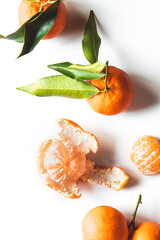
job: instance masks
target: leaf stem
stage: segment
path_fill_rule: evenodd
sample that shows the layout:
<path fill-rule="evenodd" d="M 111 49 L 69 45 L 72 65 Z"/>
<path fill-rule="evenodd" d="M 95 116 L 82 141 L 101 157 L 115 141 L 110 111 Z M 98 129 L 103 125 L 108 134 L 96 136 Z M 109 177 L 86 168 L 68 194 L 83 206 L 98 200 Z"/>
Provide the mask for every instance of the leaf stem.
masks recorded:
<path fill-rule="evenodd" d="M 136 229 L 135 224 L 135 220 L 137 212 L 139 205 L 140 204 L 142 204 L 142 195 L 139 195 L 137 203 L 135 210 L 133 214 L 133 217 L 129 225 L 128 224 L 128 229 L 130 229 L 131 225 L 133 227 L 133 231 Z"/>
<path fill-rule="evenodd" d="M 108 91 L 110 89 L 107 87 L 107 83 L 108 71 L 108 67 L 109 61 L 107 61 L 105 65 L 106 65 L 106 69 L 105 80 L 105 87 L 104 91 Z"/>
<path fill-rule="evenodd" d="M 43 11 L 43 8 L 48 4 L 52 4 L 56 2 L 57 1 L 51 1 L 49 0 L 49 1 L 42 3 L 39 9 L 39 12 Z"/>

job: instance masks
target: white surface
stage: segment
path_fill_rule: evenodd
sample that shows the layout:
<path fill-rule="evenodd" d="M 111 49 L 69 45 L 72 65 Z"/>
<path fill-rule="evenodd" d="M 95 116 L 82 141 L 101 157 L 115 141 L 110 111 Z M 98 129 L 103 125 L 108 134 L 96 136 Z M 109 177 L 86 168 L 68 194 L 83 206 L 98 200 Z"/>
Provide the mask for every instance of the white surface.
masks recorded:
<path fill-rule="evenodd" d="M 1 88 L 0 99 L 1 105 L 0 132 L 1 138 L 0 180 L 1 186 L 0 209 L 0 239 L 6 240 L 13 239 L 20 240 L 37 239 L 60 240 L 64 239 L 81 240 L 81 221 L 86 212 L 95 206 L 104 204 L 112 206 L 123 212 L 129 221 L 136 205 L 138 196 L 141 192 L 144 204 L 140 206 L 137 217 L 137 222 L 148 220 L 160 222 L 160 192 L 159 188 L 160 176 L 146 177 L 139 173 L 129 158 L 129 149 L 136 138 L 142 135 L 149 134 L 160 138 L 160 106 L 157 99 L 160 94 L 159 80 L 160 76 L 160 14 L 160 1 L 132 0 L 102 0 L 96 1 L 86 0 L 67 1 L 66 3 L 68 8 L 70 23 L 62 34 L 55 39 L 47 41 L 41 41 L 32 53 L 17 60 L 15 59 L 20 51 L 22 45 L 11 41 L 0 40 L 1 78 Z M 76 63 L 87 64 L 82 52 L 81 42 L 84 24 L 91 8 L 93 9 L 103 28 L 98 30 L 102 40 L 100 52 L 100 61 L 104 62 L 109 59 L 110 63 L 125 70 L 132 78 L 135 89 L 135 95 L 131 109 L 117 116 L 109 117 L 97 114 L 89 107 L 85 100 L 75 100 L 56 97 L 44 98 L 38 98 L 16 90 L 16 87 L 31 83 L 42 77 L 57 73 L 45 67 L 49 64 L 65 61 Z M 67 199 L 45 186 L 38 173 L 36 159 L 37 149 L 42 141 L 55 136 L 56 130 L 53 122 L 59 118 L 67 118 L 76 122 L 86 130 L 95 134 L 100 142 L 100 151 L 93 158 L 102 165 L 111 166 L 118 165 L 124 168 L 131 178 L 128 184 L 120 193 L 100 186 L 91 186 L 85 183 L 79 183 L 82 198 L 75 200 Z M 18 26 L 17 11 L 20 0 L 10 1 L 1 1 L 0 28 L 0 33 L 6 35 L 16 30 Z"/>

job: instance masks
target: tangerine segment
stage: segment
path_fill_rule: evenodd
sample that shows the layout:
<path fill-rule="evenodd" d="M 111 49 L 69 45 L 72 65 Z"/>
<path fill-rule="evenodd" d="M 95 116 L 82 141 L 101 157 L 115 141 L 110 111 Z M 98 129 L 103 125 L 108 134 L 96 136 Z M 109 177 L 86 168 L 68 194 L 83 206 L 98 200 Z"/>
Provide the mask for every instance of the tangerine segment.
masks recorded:
<path fill-rule="evenodd" d="M 155 138 L 151 136 L 143 136 L 139 138 L 138 139 L 134 144 L 131 151 L 130 157 L 137 167 L 143 174 L 147 176 L 154 175 L 160 173 L 160 145 L 159 141 Z"/>
<path fill-rule="evenodd" d="M 152 222 L 145 222 L 141 223 L 137 229 L 137 230 L 134 231 L 130 239 L 131 240 L 140 240 L 138 239 L 143 240 L 141 239 L 146 240 L 160 240 L 160 224 L 159 224 Z"/>
<path fill-rule="evenodd" d="M 99 206 L 95 208 L 94 208 L 87 213 L 82 222 L 82 230 L 83 240 L 127 240 L 128 238 L 128 229 L 126 220 L 123 214 L 119 211 L 111 207 L 107 206 Z"/>
<path fill-rule="evenodd" d="M 83 152 L 85 155 L 89 153 L 91 151 L 95 153 L 96 153 L 99 147 L 98 141 L 96 137 L 91 133 L 84 131 L 79 125 L 74 122 L 70 120 L 64 119 L 59 119 L 57 122 L 59 129 L 58 136 L 59 134 L 60 139 L 64 140 L 65 141 L 69 141 L 75 145 L 77 146 L 78 150 L 79 151 Z"/>
<path fill-rule="evenodd" d="M 79 178 L 86 170 L 86 158 L 84 154 L 80 152 L 77 151 L 77 147 L 70 143 L 59 140 L 53 139 L 55 140 L 48 140 L 41 144 L 39 151 L 38 166 L 41 173 L 45 173 L 48 178 L 61 185 L 63 185 L 68 182 L 76 182 Z"/>
<path fill-rule="evenodd" d="M 134 91 L 132 83 L 128 75 L 123 71 L 122 70 L 112 66 L 109 66 L 108 69 L 107 86 L 108 90 L 104 92 L 102 92 L 88 99 L 87 100 L 92 109 L 99 113 L 107 115 L 114 115 L 119 113 L 125 110 L 130 106 L 134 93 Z M 102 78 L 97 80 L 91 80 L 90 83 L 101 91 L 105 90 L 105 82 Z"/>
<path fill-rule="evenodd" d="M 26 22 L 32 17 L 40 11 L 41 5 L 45 2 L 47 2 L 47 0 L 41 0 L 41 3 L 27 0 L 22 0 L 19 6 L 18 12 L 19 20 L 20 27 L 21 26 Z M 61 2 L 58 9 L 57 16 L 55 22 L 53 26 L 50 30 L 43 38 L 43 40 L 48 39 L 50 39 L 55 37 L 61 32 L 62 32 L 66 24 L 67 20 L 67 11 L 64 3 L 62 2 Z M 52 4 L 48 4 L 42 9 L 45 10 Z"/>
<path fill-rule="evenodd" d="M 63 185 L 61 185 L 58 183 L 52 180 L 48 177 L 46 177 L 46 185 L 53 189 L 65 197 L 70 198 L 78 198 L 82 195 L 79 193 L 79 189 L 76 183 L 77 182 L 72 182 L 68 181 Z"/>

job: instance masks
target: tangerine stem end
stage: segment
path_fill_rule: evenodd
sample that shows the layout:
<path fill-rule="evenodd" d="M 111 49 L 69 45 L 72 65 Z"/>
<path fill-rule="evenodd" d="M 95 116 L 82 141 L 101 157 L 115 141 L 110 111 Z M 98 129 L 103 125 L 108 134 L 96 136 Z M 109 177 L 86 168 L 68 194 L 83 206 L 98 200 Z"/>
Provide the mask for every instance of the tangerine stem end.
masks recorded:
<path fill-rule="evenodd" d="M 140 194 L 138 198 L 137 204 L 135 210 L 133 214 L 133 217 L 129 225 L 128 224 L 128 228 L 129 230 L 132 225 L 133 229 L 131 232 L 131 233 L 136 229 L 135 224 L 135 220 L 137 212 L 139 205 L 140 204 L 142 204 L 142 195 Z"/>

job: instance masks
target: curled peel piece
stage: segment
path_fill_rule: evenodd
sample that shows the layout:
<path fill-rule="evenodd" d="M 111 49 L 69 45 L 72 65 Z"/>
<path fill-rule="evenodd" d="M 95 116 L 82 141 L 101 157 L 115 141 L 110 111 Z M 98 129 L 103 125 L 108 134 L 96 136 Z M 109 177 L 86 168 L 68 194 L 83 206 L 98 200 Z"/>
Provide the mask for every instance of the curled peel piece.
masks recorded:
<path fill-rule="evenodd" d="M 113 188 L 115 190 L 119 190 L 123 188 L 127 183 L 129 178 L 121 168 L 117 167 L 110 168 L 108 167 L 101 168 L 101 167 L 95 165 L 95 164 L 92 160 L 88 159 L 86 161 L 86 171 L 80 178 L 82 181 L 87 182 L 94 185 L 97 184 L 105 186 L 109 188 Z"/>
<path fill-rule="evenodd" d="M 59 134 L 60 139 L 63 139 L 64 141 L 68 141 L 77 146 L 79 151 L 84 152 L 82 153 L 87 154 L 91 151 L 94 153 L 96 153 L 99 147 L 98 141 L 96 137 L 91 133 L 84 131 L 80 126 L 73 122 L 69 120 L 65 119 L 61 119 L 57 121 L 57 122 L 59 129 L 58 136 Z"/>

